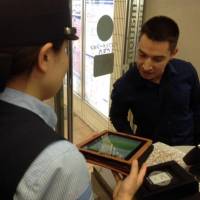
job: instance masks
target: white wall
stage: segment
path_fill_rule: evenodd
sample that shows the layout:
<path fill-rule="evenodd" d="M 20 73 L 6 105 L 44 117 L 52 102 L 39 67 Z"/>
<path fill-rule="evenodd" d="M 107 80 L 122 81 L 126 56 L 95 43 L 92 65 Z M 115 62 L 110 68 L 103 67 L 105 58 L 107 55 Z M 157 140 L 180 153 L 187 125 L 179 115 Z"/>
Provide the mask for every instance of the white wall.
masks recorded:
<path fill-rule="evenodd" d="M 145 21 L 151 17 L 157 15 L 164 15 L 168 16 L 172 18 L 178 23 L 180 30 L 180 37 L 178 45 L 179 51 L 178 55 L 176 56 L 182 59 L 190 61 L 194 65 L 198 72 L 200 78 L 200 0 L 145 0 L 144 9 L 144 21 Z"/>

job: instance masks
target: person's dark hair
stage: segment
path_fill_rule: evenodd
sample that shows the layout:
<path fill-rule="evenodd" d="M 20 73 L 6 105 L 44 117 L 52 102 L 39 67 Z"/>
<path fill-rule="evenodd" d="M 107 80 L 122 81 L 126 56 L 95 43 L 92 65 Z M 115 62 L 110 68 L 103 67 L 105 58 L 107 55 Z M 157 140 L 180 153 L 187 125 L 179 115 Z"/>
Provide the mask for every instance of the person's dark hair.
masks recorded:
<path fill-rule="evenodd" d="M 70 10 L 69 1 L 65 0 L 58 0 L 54 1 L 50 0 L 13 0 L 0 0 L 0 71 L 0 90 L 3 91 L 6 83 L 13 77 L 22 73 L 30 73 L 37 62 L 38 54 L 42 44 L 44 44 L 49 41 L 60 41 L 60 45 L 57 45 L 57 42 L 53 42 L 55 51 L 56 51 L 65 39 L 70 40 L 74 40 L 78 39 L 75 28 L 71 26 L 71 14 Z"/>
<path fill-rule="evenodd" d="M 3 59 L 7 56 L 8 62 L 4 62 L 0 64 L 2 64 L 2 66 L 0 66 L 0 92 L 3 92 L 8 81 L 18 75 L 22 74 L 27 73 L 27 75 L 31 73 L 33 69 L 33 67 L 37 64 L 39 52 L 42 46 L 43 45 L 36 45 L 36 46 L 16 47 L 0 48 L 0 53 L 1 59 Z M 64 40 L 60 41 L 54 42 L 52 42 L 54 51 L 57 52 L 60 50 Z"/>
<path fill-rule="evenodd" d="M 154 41 L 158 41 L 162 42 L 164 41 L 168 41 L 170 46 L 170 51 L 172 52 L 176 47 L 178 41 L 179 35 L 179 30 L 178 26 L 176 22 L 170 18 L 165 16 L 155 16 L 144 23 L 141 29 L 140 37 L 145 34 L 150 39 Z"/>

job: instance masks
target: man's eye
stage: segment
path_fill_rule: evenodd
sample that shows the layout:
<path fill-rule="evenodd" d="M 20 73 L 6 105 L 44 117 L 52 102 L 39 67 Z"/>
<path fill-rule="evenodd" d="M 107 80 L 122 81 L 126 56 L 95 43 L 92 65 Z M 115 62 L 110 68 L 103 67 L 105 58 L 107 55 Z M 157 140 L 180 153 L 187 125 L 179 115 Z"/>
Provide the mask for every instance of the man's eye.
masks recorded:
<path fill-rule="evenodd" d="M 163 58 L 153 58 L 153 61 L 156 62 L 162 62 L 163 60 Z"/>
<path fill-rule="evenodd" d="M 146 58 L 148 56 L 142 53 L 139 53 L 139 56 L 143 58 Z"/>

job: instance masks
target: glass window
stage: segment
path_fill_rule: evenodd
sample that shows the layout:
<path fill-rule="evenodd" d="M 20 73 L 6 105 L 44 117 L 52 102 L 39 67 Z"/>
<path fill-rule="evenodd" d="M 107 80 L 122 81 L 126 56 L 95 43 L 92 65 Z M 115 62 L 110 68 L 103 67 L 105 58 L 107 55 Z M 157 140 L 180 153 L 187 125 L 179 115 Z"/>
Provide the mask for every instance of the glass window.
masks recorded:
<path fill-rule="evenodd" d="M 93 59 L 95 55 L 107 54 L 112 52 L 112 37 L 106 41 L 102 41 L 98 38 L 97 31 L 97 25 L 99 20 L 102 16 L 107 15 L 113 19 L 113 10 L 114 12 L 113 0 L 86 0 L 85 21 L 85 78 L 85 100 L 91 105 L 98 111 L 102 113 L 103 115 L 108 116 L 109 108 L 109 102 L 110 94 L 109 96 L 110 86 L 110 75 L 106 75 L 98 77 L 93 76 Z"/>
<path fill-rule="evenodd" d="M 82 3 L 82 0 L 73 0 L 72 3 L 72 24 L 77 30 L 77 35 L 79 38 L 79 40 L 73 41 L 72 47 L 73 51 L 73 88 L 74 92 L 81 96 L 81 83 L 82 77 L 81 79 L 82 74 L 81 69 L 82 69 L 81 64 L 82 66 L 82 45 L 81 24 Z"/>

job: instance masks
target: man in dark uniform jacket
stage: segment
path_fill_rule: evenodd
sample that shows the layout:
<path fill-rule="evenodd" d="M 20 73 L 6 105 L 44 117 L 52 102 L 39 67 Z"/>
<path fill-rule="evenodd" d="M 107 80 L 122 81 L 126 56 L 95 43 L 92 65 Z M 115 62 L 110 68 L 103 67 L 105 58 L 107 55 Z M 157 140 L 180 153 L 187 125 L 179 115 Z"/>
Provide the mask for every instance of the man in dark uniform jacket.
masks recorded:
<path fill-rule="evenodd" d="M 136 124 L 136 134 L 145 137 L 153 139 L 153 142 L 160 141 L 170 145 L 192 145 L 199 142 L 199 135 L 200 129 L 199 125 L 200 117 L 200 88 L 198 76 L 196 71 L 192 64 L 188 62 L 174 58 L 177 52 L 177 43 L 179 35 L 179 29 L 176 23 L 170 18 L 163 16 L 156 16 L 147 21 L 142 27 L 138 47 L 138 53 L 136 63 L 130 65 L 129 70 L 119 79 L 114 84 L 111 97 L 112 101 L 110 112 L 110 119 L 117 131 L 124 132 L 130 134 L 134 133 L 127 118 L 128 112 L 130 109 L 134 116 L 133 123 Z"/>

